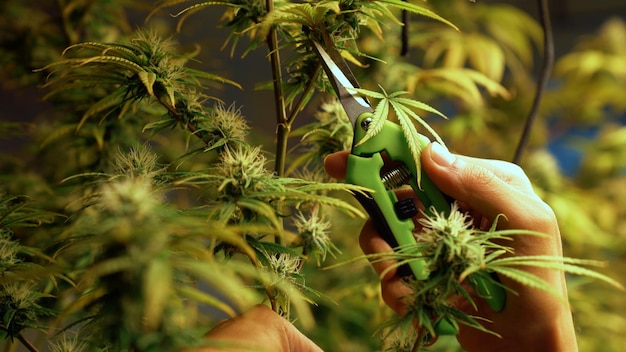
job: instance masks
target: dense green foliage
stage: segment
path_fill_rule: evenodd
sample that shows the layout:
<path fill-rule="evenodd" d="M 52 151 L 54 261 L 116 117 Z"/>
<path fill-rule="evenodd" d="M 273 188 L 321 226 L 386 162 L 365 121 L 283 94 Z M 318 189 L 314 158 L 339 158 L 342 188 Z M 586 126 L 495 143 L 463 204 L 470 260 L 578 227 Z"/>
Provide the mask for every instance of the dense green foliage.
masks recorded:
<path fill-rule="evenodd" d="M 326 80 L 308 39 L 330 38 L 352 64 L 363 87 L 363 94 L 380 101 L 378 112 L 388 112 L 408 129 L 431 129 L 454 151 L 481 157 L 511 159 L 534 92 L 533 59 L 541 46 L 541 28 L 533 19 L 513 7 L 456 0 L 411 3 L 394 0 L 285 2 L 164 0 L 153 4 L 122 0 L 88 1 L 76 0 L 27 2 L 7 0 L 0 5 L 0 80 L 5 90 L 20 92 L 40 84 L 36 99 L 45 98 L 45 111 L 23 123 L 18 116 L 2 116 L 0 134 L 11 143 L 16 135 L 28 141 L 18 152 L 0 154 L 0 341 L 8 350 L 49 348 L 54 351 L 114 350 L 159 351 L 210 343 L 200 337 L 217 321 L 262 301 L 298 324 L 327 351 L 410 350 L 416 338 L 402 328 L 413 316 L 428 322 L 430 309 L 457 317 L 446 305 L 444 294 L 433 300 L 423 282 L 415 282 L 414 314 L 399 320 L 380 302 L 377 279 L 354 243 L 364 215 L 349 194 L 364 189 L 332 181 L 320 169 L 324 156 L 351 146 L 351 127 Z M 626 110 L 623 99 L 626 91 L 626 23 L 613 19 L 556 63 L 552 88 L 548 92 L 522 164 L 541 196 L 554 208 L 560 222 L 567 257 L 592 259 L 555 262 L 553 258 L 520 258 L 518 262 L 497 257 L 510 249 L 493 245 L 490 239 L 521 234 L 472 230 L 461 213 L 430 219 L 426 226 L 432 239 L 420 247 L 440 269 L 437 278 L 454 278 L 436 290 L 452 293 L 462 290 L 458 280 L 490 270 L 541 288 L 542 283 L 515 271 L 520 263 L 558 267 L 573 273 L 569 289 L 581 350 L 618 351 L 624 344 L 626 304 L 622 292 L 589 277 L 598 276 L 576 265 L 607 261 L 610 265 L 599 271 L 619 280 L 626 275 L 626 180 L 624 173 L 626 134 L 618 119 Z M 256 81 L 258 88 L 271 90 L 275 100 L 266 109 L 246 113 L 221 91 L 226 86 L 246 89 L 223 73 L 210 72 L 198 59 L 200 51 L 181 44 L 191 34 L 192 22 L 214 12 L 222 16 L 219 23 L 202 22 L 202 32 L 216 31 L 232 56 L 262 51 L 270 59 L 256 64 L 270 74 L 271 82 Z M 584 157 L 573 174 L 564 174 L 548 147 L 555 133 L 574 127 L 596 129 L 600 132 L 572 142 Z M 276 136 L 250 136 L 252 122 L 275 125 Z M 402 44 L 400 12 L 411 13 L 408 42 Z M 458 350 L 452 339 L 442 339 L 432 350 Z M 136 30 L 127 15 L 150 19 Z M 481 328 L 477 321 L 462 315 L 456 322 Z M 37 329 L 46 333 L 45 342 L 29 336 Z M 414 248 L 397 254 L 402 259 L 410 258 Z M 430 119 L 442 110 L 449 120 Z M 410 56 L 399 55 L 407 43 Z"/>

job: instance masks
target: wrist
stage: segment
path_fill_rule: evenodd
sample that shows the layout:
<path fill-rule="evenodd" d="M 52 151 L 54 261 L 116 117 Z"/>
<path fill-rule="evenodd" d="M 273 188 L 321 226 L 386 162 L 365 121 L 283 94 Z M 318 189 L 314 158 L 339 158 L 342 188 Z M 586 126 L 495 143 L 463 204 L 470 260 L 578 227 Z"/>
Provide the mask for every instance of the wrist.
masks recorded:
<path fill-rule="evenodd" d="M 547 346 L 542 350 L 547 351 L 552 351 L 556 352 L 560 351 L 565 352 L 574 352 L 578 351 L 574 326 L 571 314 L 568 310 L 563 313 L 561 317 L 545 328 L 545 332 L 541 338 L 543 341 L 537 341 L 536 346 Z"/>
<path fill-rule="evenodd" d="M 520 335 L 512 340 L 511 348 L 506 350 L 513 352 L 517 351 L 556 352 L 576 352 L 578 350 L 574 326 L 571 314 L 568 309 L 564 309 L 562 313 L 552 319 L 545 319 L 538 324 L 534 324 L 524 327 L 519 325 Z"/>

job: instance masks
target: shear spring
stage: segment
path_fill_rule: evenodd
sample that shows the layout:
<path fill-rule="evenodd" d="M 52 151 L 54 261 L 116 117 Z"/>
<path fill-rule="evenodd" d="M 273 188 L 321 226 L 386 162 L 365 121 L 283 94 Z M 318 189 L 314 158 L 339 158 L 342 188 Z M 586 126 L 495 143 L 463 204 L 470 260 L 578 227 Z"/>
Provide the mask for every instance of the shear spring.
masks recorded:
<path fill-rule="evenodd" d="M 392 190 L 398 188 L 407 183 L 412 176 L 411 170 L 405 165 L 402 165 L 395 167 L 384 174 L 381 178 L 383 184 L 387 190 Z"/>

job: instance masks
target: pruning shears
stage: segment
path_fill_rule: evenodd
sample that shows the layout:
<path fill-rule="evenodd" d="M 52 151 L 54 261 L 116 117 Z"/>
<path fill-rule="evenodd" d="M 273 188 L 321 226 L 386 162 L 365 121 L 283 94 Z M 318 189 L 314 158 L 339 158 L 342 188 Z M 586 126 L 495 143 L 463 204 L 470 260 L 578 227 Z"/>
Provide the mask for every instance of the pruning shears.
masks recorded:
<path fill-rule="evenodd" d="M 377 230 L 393 249 L 417 244 L 413 232 L 415 226 L 412 218 L 418 214 L 419 209 L 413 198 L 399 199 L 394 190 L 405 185 L 410 185 L 427 212 L 433 210 L 447 215 L 450 213 L 452 200 L 441 192 L 429 178 L 422 168 L 418 168 L 410 150 L 409 145 L 400 125 L 388 120 L 384 121 L 384 126 L 378 133 L 364 141 L 363 140 L 372 121 L 374 110 L 365 97 L 358 95 L 357 90 L 359 86 L 347 63 L 332 42 L 326 39 L 325 46 L 312 39 L 313 47 L 336 94 L 353 126 L 354 132 L 353 144 L 347 165 L 346 182 L 368 188 L 371 192 L 354 194 L 371 218 Z M 503 310 L 505 303 L 505 293 L 502 287 L 480 279 L 474 281 L 472 285 L 474 290 L 485 299 L 494 311 Z M 424 260 L 414 260 L 398 268 L 401 276 L 412 276 L 418 280 L 428 280 L 430 272 Z M 437 333 L 443 335 L 452 335 L 458 332 L 445 320 L 440 320 L 436 326 Z M 422 149 L 430 143 L 430 139 L 420 134 L 419 137 Z"/>

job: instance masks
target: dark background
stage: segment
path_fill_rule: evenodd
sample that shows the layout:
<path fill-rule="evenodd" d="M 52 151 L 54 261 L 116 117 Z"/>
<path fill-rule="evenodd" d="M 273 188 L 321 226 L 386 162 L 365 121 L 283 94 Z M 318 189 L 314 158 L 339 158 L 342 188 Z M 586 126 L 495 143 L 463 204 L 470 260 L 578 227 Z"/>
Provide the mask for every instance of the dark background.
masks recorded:
<path fill-rule="evenodd" d="M 244 91 L 228 87 L 217 94 L 229 104 L 234 101 L 241 108 L 243 113 L 249 120 L 253 128 L 267 132 L 269 139 L 274 132 L 274 120 L 267 117 L 273 115 L 272 93 L 268 91 L 255 91 L 254 82 L 270 80 L 269 69 L 263 66 L 266 61 L 264 50 L 256 50 L 244 58 L 238 57 L 246 43 L 241 44 L 234 58 L 227 60 L 229 56 L 228 49 L 220 50 L 226 31 L 207 26 L 207 23 L 217 23 L 219 19 L 216 13 L 214 21 L 210 19 L 211 11 L 207 10 L 201 15 L 191 16 L 184 26 L 179 40 L 190 41 L 180 43 L 186 45 L 196 42 L 201 45 L 202 51 L 199 57 L 203 69 L 220 74 L 242 84 Z M 571 50 L 577 39 L 584 35 L 595 33 L 604 21 L 612 17 L 626 18 L 626 0 L 553 0 L 549 3 L 554 32 L 555 50 L 557 57 Z M 36 117 L 46 113 L 46 104 L 41 101 L 42 90 L 35 88 L 8 90 L 0 83 L 0 119 L 11 121 L 31 121 Z M 511 0 L 503 1 L 477 0 L 483 2 L 513 4 L 537 19 L 537 1 Z M 8 138 L 0 138 L 0 149 L 4 151 L 16 151 L 24 141 L 19 138 Z M 141 25 L 144 14 L 131 16 Z M 229 63 L 227 67 L 219 65 L 225 62 Z M 174 27 L 175 20 L 171 21 Z M 194 36 L 190 37 L 191 32 Z"/>

